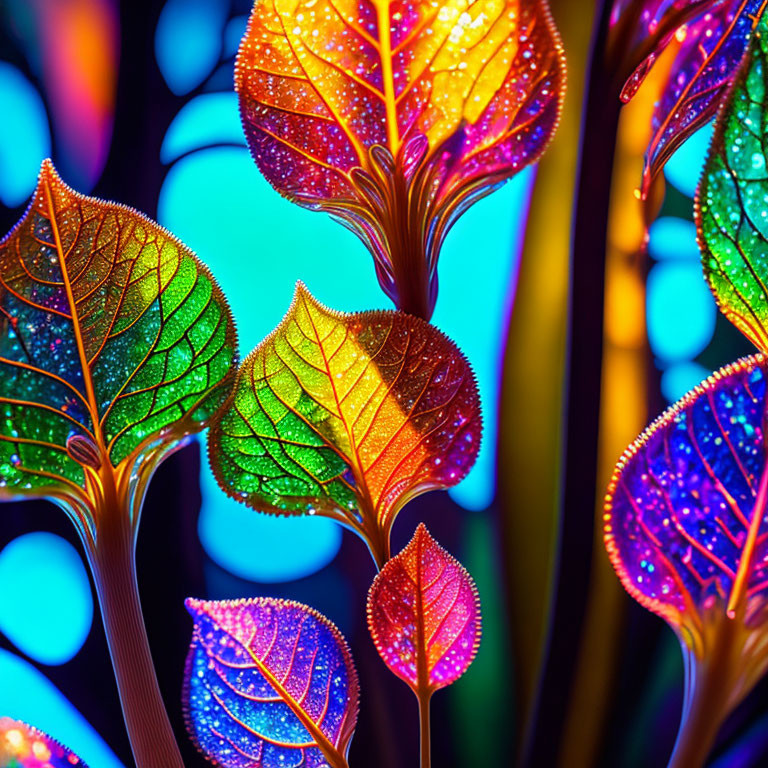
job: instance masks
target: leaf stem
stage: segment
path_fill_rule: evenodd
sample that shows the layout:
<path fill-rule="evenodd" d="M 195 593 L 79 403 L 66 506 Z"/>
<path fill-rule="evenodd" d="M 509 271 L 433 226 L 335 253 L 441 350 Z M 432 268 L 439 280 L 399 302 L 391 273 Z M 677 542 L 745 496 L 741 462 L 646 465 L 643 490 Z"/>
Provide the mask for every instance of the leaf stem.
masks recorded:
<path fill-rule="evenodd" d="M 91 563 L 107 639 L 130 743 L 137 768 L 184 768 L 157 681 L 142 615 L 135 569 L 135 534 L 129 515 L 119 503 L 114 492 L 108 494 L 103 508 L 98 513 L 99 526 L 95 549 L 91 554 Z"/>
<path fill-rule="evenodd" d="M 431 691 L 427 690 L 417 694 L 419 705 L 420 729 L 420 768 L 430 768 L 431 764 L 431 734 L 430 711 Z"/>

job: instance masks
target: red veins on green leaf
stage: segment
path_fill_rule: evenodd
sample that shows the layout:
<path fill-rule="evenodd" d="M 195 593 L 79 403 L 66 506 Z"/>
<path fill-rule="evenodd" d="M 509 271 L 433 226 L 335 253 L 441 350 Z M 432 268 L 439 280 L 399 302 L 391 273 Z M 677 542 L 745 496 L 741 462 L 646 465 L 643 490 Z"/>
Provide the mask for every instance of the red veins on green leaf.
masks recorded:
<path fill-rule="evenodd" d="M 514 0 L 453 3 L 418 0 L 268 0 L 256 3 L 237 59 L 236 82 L 245 134 L 259 168 L 280 193 L 305 206 L 331 212 L 357 233 L 373 254 L 381 286 L 399 308 L 429 319 L 436 299 L 438 253 L 451 224 L 469 205 L 541 155 L 558 122 L 566 80 L 561 44 L 544 0 Z"/>
<path fill-rule="evenodd" d="M 454 344 L 429 323 L 395 310 L 345 314 L 322 307 L 300 283 L 290 310 L 279 327 L 250 354 L 239 370 L 232 402 L 210 433 L 210 461 L 217 478 L 226 493 L 259 511 L 285 515 L 325 514 L 361 534 L 380 566 L 389 558 L 389 532 L 399 510 L 412 498 L 426 491 L 449 487 L 461 481 L 476 460 L 481 438 L 481 414 L 477 388 L 468 362 Z"/>
<path fill-rule="evenodd" d="M 87 768 L 86 764 L 72 752 L 45 734 L 26 724 L 3 716 L 0 720 L 0 768 Z"/>
<path fill-rule="evenodd" d="M 430 535 L 425 526 L 420 524 L 408 545 L 387 563 L 374 580 L 368 595 L 368 622 L 371 635 L 378 651 L 388 668 L 410 686 L 419 697 L 431 695 L 435 691 L 451 684 L 467 670 L 475 656 L 481 639 L 481 616 L 479 599 L 474 581 L 461 564 L 444 550 Z"/>

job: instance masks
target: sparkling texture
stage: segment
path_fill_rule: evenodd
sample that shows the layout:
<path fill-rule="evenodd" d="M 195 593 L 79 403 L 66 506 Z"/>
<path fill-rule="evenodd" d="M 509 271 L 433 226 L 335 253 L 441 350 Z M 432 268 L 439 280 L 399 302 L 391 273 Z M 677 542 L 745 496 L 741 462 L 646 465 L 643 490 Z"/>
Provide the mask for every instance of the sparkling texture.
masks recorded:
<path fill-rule="evenodd" d="M 451 684 L 467 671 L 476 654 L 481 640 L 481 615 L 479 598 L 475 584 L 465 568 L 433 539 L 424 524 L 420 524 L 408 545 L 387 563 L 374 580 L 368 594 L 368 625 L 373 640 L 387 667 L 416 691 L 434 691 Z"/>
<path fill-rule="evenodd" d="M 455 345 L 430 324 L 400 312 L 336 313 L 321 306 L 300 283 L 290 310 L 278 328 L 246 358 L 238 375 L 233 402 L 210 432 L 210 459 L 215 474 L 225 492 L 260 511 L 276 514 L 322 514 L 333 518 L 359 532 L 373 546 L 385 539 L 400 508 L 418 493 L 454 485 L 466 475 L 478 454 L 482 428 L 479 398 L 471 367 Z"/>
<path fill-rule="evenodd" d="M 256 3 L 238 55 L 235 79 L 246 137 L 260 170 L 280 193 L 305 206 L 332 212 L 360 236 L 373 254 L 382 287 L 398 306 L 429 318 L 436 297 L 438 253 L 448 229 L 465 208 L 541 155 L 558 123 L 565 82 L 563 50 L 544 0 L 445 0 L 427 3 L 416 0 L 268 0 Z M 418 290 L 420 303 L 406 293 Z"/>
<path fill-rule="evenodd" d="M 101 473 L 112 467 L 118 484 L 143 462 L 145 467 L 176 446 L 185 435 L 201 430 L 229 393 L 236 347 L 234 325 L 224 297 L 206 268 L 172 235 L 132 209 L 77 194 L 63 183 L 48 160 L 44 161 L 33 200 L 21 221 L 0 243 L 0 497 L 49 496 L 76 508 L 93 510 Z M 134 477 L 125 484 L 125 493 L 139 481 Z"/>
<path fill-rule="evenodd" d="M 225 768 L 320 768 L 346 766 L 346 755 L 355 728 L 358 711 L 359 683 L 347 644 L 335 626 L 322 615 L 304 605 L 271 598 L 259 598 L 247 600 L 212 602 L 189 599 L 186 604 L 195 624 L 185 672 L 184 704 L 188 729 L 200 751 L 214 763 Z"/>
<path fill-rule="evenodd" d="M 647 192 L 652 181 L 675 150 L 692 134 L 713 118 L 734 79 L 759 17 L 765 6 L 765 0 L 729 0 L 721 3 L 710 4 L 711 8 L 690 22 L 685 29 L 685 37 L 671 67 L 668 81 L 654 110 L 651 141 L 647 150 L 642 189 Z"/>
<path fill-rule="evenodd" d="M 619 463 L 606 498 L 605 541 L 610 558 L 628 592 L 644 606 L 665 618 L 675 627 L 686 626 L 692 634 L 700 630 L 703 614 L 719 607 L 723 615 L 744 558 L 748 558 L 746 587 L 746 626 L 765 620 L 768 601 L 768 538 L 764 533 L 767 520 L 763 485 L 766 462 L 764 424 L 766 408 L 766 362 L 758 355 L 721 369 L 658 419 L 627 451 Z M 758 515 L 753 554 L 748 554 L 751 523 Z"/>
<path fill-rule="evenodd" d="M 768 176 L 766 172 L 766 144 L 768 133 L 766 126 L 767 98 L 768 17 L 764 15 L 761 20 L 747 60 L 719 117 L 697 196 L 696 215 L 704 272 L 721 310 L 761 351 L 768 351 L 768 308 L 766 284 L 768 277 Z"/>
<path fill-rule="evenodd" d="M 57 742 L 34 728 L 9 718 L 1 717 L 0 722 L 0 768 L 87 768 L 86 764 L 75 755 Z"/>

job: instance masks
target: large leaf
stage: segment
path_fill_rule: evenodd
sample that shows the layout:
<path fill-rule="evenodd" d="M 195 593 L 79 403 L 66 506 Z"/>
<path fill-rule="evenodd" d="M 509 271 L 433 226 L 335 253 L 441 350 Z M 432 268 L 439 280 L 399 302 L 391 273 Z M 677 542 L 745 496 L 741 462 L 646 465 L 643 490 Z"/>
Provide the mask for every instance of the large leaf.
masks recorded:
<path fill-rule="evenodd" d="M 726 316 L 761 350 L 768 351 L 768 268 L 766 264 L 768 249 L 768 219 L 765 214 L 768 195 L 768 177 L 766 170 L 768 131 L 766 120 L 768 113 L 768 34 L 768 16 L 763 15 L 749 54 L 719 117 L 710 151 L 697 194 L 696 214 L 704 271 L 719 306 Z"/>
<path fill-rule="evenodd" d="M 693 133 L 714 117 L 732 83 L 758 20 L 766 5 L 765 0 L 725 0 L 713 4 L 711 9 L 688 24 L 682 44 L 670 69 L 669 80 L 655 108 L 653 119 L 653 134 L 647 151 L 643 180 L 643 189 L 646 194 L 653 180 L 676 149 Z"/>
<path fill-rule="evenodd" d="M 66 748 L 40 731 L 21 722 L 0 716 L 0 768 L 87 768 L 86 764 Z"/>
<path fill-rule="evenodd" d="M 720 370 L 663 415 L 626 451 L 612 480 L 606 501 L 605 538 L 608 553 L 626 589 L 644 606 L 665 618 L 701 656 L 707 643 L 709 625 L 738 618 L 746 627 L 764 631 L 768 602 L 768 539 L 766 535 L 768 487 L 765 434 L 767 366 L 762 355 L 746 359 Z M 766 655 L 765 643 L 758 643 L 754 652 Z"/>
<path fill-rule="evenodd" d="M 475 656 L 481 639 L 481 617 L 479 600 L 475 583 L 461 564 L 444 550 L 430 535 L 424 524 L 420 524 L 408 545 L 387 563 L 374 580 L 368 594 L 368 622 L 370 632 L 379 653 L 390 670 L 408 684 L 418 695 L 429 694 L 452 683 L 467 671 Z"/>
<path fill-rule="evenodd" d="M 440 246 L 453 221 L 467 206 L 542 154 L 558 121 L 565 79 L 562 49 L 545 0 L 442 0 L 433 3 L 422 0 L 268 0 L 256 3 L 237 59 L 236 82 L 246 136 L 259 168 L 279 192 L 308 207 L 328 210 L 343 219 L 372 250 L 382 287 L 400 308 L 429 318 L 436 295 L 436 266 Z"/>
<path fill-rule="evenodd" d="M 188 434 L 201 430 L 229 393 L 236 344 L 234 327 L 225 299 L 207 269 L 171 234 L 130 208 L 79 195 L 62 182 L 49 161 L 45 161 L 32 202 L 19 223 L 0 243 L 0 497 L 50 497 L 67 506 L 87 540 L 95 539 L 97 514 L 107 495 L 116 492 L 121 503 L 132 499 L 135 511 L 153 467 Z"/>
<path fill-rule="evenodd" d="M 467 473 L 477 456 L 481 435 L 480 402 L 470 366 L 456 346 L 430 324 L 400 312 L 336 313 L 321 306 L 300 283 L 290 310 L 278 328 L 247 357 L 239 371 L 232 403 L 210 433 L 210 461 L 224 491 L 258 510 L 275 514 L 322 514 L 337 520 L 363 535 L 379 565 L 389 558 L 389 531 L 400 508 L 413 497 L 428 490 L 454 485 Z"/>
<path fill-rule="evenodd" d="M 184 701 L 188 728 L 197 746 L 214 764 L 226 768 L 286 768 L 293 765 L 308 768 L 346 768 L 346 755 L 357 721 L 359 684 L 348 646 L 336 627 L 320 614 L 304 605 L 270 598 L 213 602 L 189 599 L 186 604 L 196 624 L 186 667 Z"/>

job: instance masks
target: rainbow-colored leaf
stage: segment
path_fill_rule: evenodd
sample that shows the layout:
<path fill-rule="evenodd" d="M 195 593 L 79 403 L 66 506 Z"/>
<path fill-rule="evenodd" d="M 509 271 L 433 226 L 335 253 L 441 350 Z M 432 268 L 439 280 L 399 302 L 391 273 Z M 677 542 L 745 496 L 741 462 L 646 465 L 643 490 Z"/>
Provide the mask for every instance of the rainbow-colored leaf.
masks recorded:
<path fill-rule="evenodd" d="M 64 184 L 49 161 L 44 161 L 33 200 L 20 222 L 0 243 L 0 498 L 50 497 L 67 507 L 87 542 L 96 538 L 98 510 L 104 506 L 104 494 L 118 493 L 119 503 L 139 503 L 152 470 L 186 435 L 201 430 L 229 393 L 236 347 L 234 325 L 224 297 L 206 268 L 172 235 L 133 209 L 78 194 Z"/>
<path fill-rule="evenodd" d="M 468 669 L 476 654 L 481 639 L 481 616 L 479 599 L 475 583 L 461 564 L 444 550 L 431 536 L 424 525 L 420 524 L 408 545 L 387 563 L 374 580 L 368 595 L 368 625 L 375 645 L 388 668 L 410 686 L 419 697 L 426 696 L 454 682 Z"/>
<path fill-rule="evenodd" d="M 332 212 L 360 236 L 373 254 L 382 287 L 400 309 L 429 318 L 436 299 L 438 251 L 451 224 L 473 202 L 541 155 L 558 123 L 565 82 L 562 48 L 545 0 L 426 1 L 422 0 L 268 0 L 256 3 L 236 63 L 236 85 L 246 137 L 259 168 L 280 193 L 305 206 Z"/>
<path fill-rule="evenodd" d="M 669 80 L 654 110 L 652 136 L 647 152 L 643 180 L 643 190 L 647 193 L 653 180 L 673 153 L 693 133 L 714 117 L 735 77 L 758 20 L 766 5 L 766 0 L 723 0 L 689 23 L 685 29 L 685 37 L 670 69 Z"/>
<path fill-rule="evenodd" d="M 467 474 L 477 455 L 482 434 L 479 397 L 470 365 L 455 345 L 429 323 L 397 311 L 340 314 L 321 306 L 300 283 L 289 311 L 279 327 L 246 358 L 238 374 L 233 401 L 210 433 L 210 460 L 215 474 L 225 492 L 259 511 L 282 515 L 317 514 L 328 516 L 357 531 L 366 541 L 380 566 L 389 558 L 389 531 L 400 508 L 413 497 L 425 491 L 453 486 Z"/>
<path fill-rule="evenodd" d="M 74 754 L 53 739 L 27 724 L 4 717 L 0 717 L 0 768 L 87 768 L 86 764 Z"/>
<path fill-rule="evenodd" d="M 723 313 L 762 351 L 768 351 L 768 268 L 765 263 L 768 250 L 768 222 L 766 215 L 768 192 L 768 176 L 766 172 L 766 154 L 768 102 L 768 16 L 763 15 L 746 59 L 720 115 L 697 195 L 696 216 L 704 270 L 711 289 Z"/>
<path fill-rule="evenodd" d="M 346 756 L 357 721 L 359 690 L 357 674 L 347 644 L 335 626 L 322 615 L 302 604 L 269 598 L 213 602 L 189 599 L 186 604 L 195 624 L 185 672 L 184 704 L 188 729 L 196 745 L 209 760 L 222 768 L 285 768 L 298 765 L 307 768 L 347 768 Z"/>
<path fill-rule="evenodd" d="M 762 356 L 746 358 L 717 372 L 664 414 L 624 453 L 611 482 L 606 500 L 605 543 L 612 562 L 626 590 L 645 607 L 666 619 L 701 659 L 712 641 L 712 629 L 735 620 L 748 632 L 764 633 L 768 612 L 768 539 L 766 535 L 768 488 L 765 421 L 767 364 Z M 762 670 L 768 659 L 766 643 L 751 643 L 751 651 L 760 659 L 750 670 Z"/>

